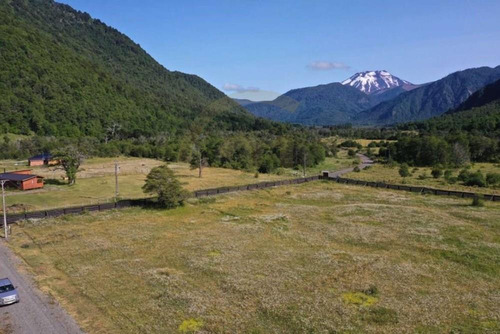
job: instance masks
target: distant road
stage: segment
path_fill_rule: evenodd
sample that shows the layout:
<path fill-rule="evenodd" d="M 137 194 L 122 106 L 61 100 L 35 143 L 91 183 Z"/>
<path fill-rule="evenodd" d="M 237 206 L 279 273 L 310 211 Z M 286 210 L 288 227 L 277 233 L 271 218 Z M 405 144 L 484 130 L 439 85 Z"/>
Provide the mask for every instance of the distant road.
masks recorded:
<path fill-rule="evenodd" d="M 0 306 L 0 333 L 13 334 L 63 334 L 84 333 L 76 323 L 55 301 L 51 300 L 36 288 L 30 278 L 16 270 L 19 261 L 11 252 L 5 244 L 5 240 L 0 240 L 0 278 L 8 277 L 17 288 L 20 296 L 20 302 L 14 305 L 4 306 Z"/>
<path fill-rule="evenodd" d="M 363 169 L 373 164 L 373 160 L 362 154 L 358 153 L 357 155 L 360 159 L 361 160 L 361 164 L 357 166 L 361 169 Z M 353 171 L 355 167 L 349 167 L 351 168 L 347 168 L 337 171 L 328 173 L 331 178 L 339 177 L 343 175 Z"/>

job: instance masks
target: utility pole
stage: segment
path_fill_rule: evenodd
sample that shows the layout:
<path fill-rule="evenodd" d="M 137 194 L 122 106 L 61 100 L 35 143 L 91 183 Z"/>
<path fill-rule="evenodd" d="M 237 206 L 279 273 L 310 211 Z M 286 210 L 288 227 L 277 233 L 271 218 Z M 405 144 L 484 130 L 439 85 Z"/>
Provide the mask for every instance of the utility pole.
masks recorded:
<path fill-rule="evenodd" d="M 2 195 L 3 213 L 3 221 L 5 237 L 5 240 L 8 240 L 8 231 L 6 213 L 5 194 L 4 186 L 6 182 L 6 180 L 0 180 L 2 191 Z"/>
<path fill-rule="evenodd" d="M 117 162 L 115 162 L 115 201 L 117 201 L 118 200 L 119 190 L 118 175 L 119 167 Z"/>
<path fill-rule="evenodd" d="M 303 156 L 303 177 L 306 177 L 306 162 L 307 154 L 305 150 L 304 149 Z"/>

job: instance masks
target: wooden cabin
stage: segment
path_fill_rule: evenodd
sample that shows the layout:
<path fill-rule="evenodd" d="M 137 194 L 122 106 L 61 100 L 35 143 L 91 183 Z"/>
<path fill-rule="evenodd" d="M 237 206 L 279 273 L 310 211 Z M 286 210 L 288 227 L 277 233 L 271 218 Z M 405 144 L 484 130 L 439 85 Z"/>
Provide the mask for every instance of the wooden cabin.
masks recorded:
<path fill-rule="evenodd" d="M 21 170 L 17 171 L 14 171 L 0 174 L 0 180 L 8 181 L 4 184 L 9 187 L 17 188 L 24 191 L 26 190 L 43 188 L 44 184 L 43 177 L 31 174 L 31 170 Z"/>
<path fill-rule="evenodd" d="M 57 165 L 58 161 L 54 159 L 53 159 L 52 155 L 48 153 L 44 153 L 44 154 L 37 155 L 32 157 L 28 159 L 28 162 L 29 166 L 40 166 L 44 165 L 49 166 Z"/>

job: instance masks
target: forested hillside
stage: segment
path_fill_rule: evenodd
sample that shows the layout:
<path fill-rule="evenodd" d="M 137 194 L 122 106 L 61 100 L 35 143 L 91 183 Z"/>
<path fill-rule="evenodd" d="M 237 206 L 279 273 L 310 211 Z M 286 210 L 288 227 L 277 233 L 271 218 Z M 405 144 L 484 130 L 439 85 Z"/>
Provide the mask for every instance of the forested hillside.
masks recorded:
<path fill-rule="evenodd" d="M 464 102 L 455 109 L 448 112 L 448 114 L 454 113 L 466 110 L 477 107 L 481 107 L 492 102 L 500 103 L 500 80 L 495 82 L 484 87 L 477 91 L 473 94 Z"/>
<path fill-rule="evenodd" d="M 500 66 L 493 68 L 485 67 L 469 69 L 453 73 L 444 78 L 402 94 L 391 100 L 381 103 L 370 109 L 356 115 L 356 123 L 373 125 L 390 124 L 422 120 L 443 114 L 449 110 L 455 108 L 461 103 L 465 101 L 471 94 L 488 84 L 500 79 Z"/>
<path fill-rule="evenodd" d="M 425 121 L 403 124 L 397 127 L 401 130 L 418 131 L 419 137 L 413 136 L 401 138 L 398 143 L 390 147 L 392 157 L 401 162 L 406 162 L 423 165 L 433 165 L 437 164 L 450 165 L 463 165 L 466 161 L 487 162 L 498 162 L 500 158 L 500 92 L 498 88 L 498 81 L 479 90 L 463 103 L 460 107 L 445 114 Z M 471 106 L 467 109 L 463 110 L 466 106 Z"/>
<path fill-rule="evenodd" d="M 272 101 L 249 104 L 245 105 L 245 108 L 255 115 L 277 121 L 292 123 L 297 123 L 307 125 L 324 125 L 348 123 L 357 113 L 370 107 L 373 105 L 371 98 L 366 94 L 353 87 L 343 85 L 339 83 L 333 83 L 329 84 L 291 90 Z"/>
<path fill-rule="evenodd" d="M 9 0 L 0 2 L 0 119 L 0 132 L 77 137 L 81 136 L 106 137 L 109 128 L 119 128 L 122 136 L 127 137 L 149 136 L 162 132 L 177 133 L 190 125 L 194 120 L 206 127 L 235 130 L 246 130 L 255 128 L 255 118 L 215 88 L 197 76 L 168 71 L 145 52 L 140 46 L 118 31 L 93 18 L 66 5 L 56 3 L 51 0 Z"/>

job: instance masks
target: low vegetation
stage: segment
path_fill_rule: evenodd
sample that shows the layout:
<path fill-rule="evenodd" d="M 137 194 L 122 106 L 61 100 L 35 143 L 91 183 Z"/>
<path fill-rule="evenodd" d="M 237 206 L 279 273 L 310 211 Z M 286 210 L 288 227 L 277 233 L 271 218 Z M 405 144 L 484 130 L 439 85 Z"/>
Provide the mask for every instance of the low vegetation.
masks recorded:
<path fill-rule="evenodd" d="M 163 161 L 141 158 L 120 157 L 116 158 L 94 158 L 83 161 L 78 174 L 78 181 L 72 186 L 67 186 L 66 175 L 63 170 L 55 167 L 34 167 L 32 172 L 45 177 L 45 188 L 38 190 L 25 192 L 13 190 L 8 190 L 7 203 L 9 212 L 20 212 L 71 206 L 87 205 L 112 201 L 115 199 L 115 185 L 114 168 L 115 162 L 121 167 L 118 175 L 119 185 L 119 198 L 139 198 L 146 197 L 142 190 L 146 177 L 152 168 L 162 165 Z M 187 163 L 176 163 L 168 163 L 168 165 L 178 177 L 183 187 L 189 191 L 226 186 L 242 185 L 277 180 L 301 177 L 303 174 L 302 170 L 290 168 L 281 168 L 272 173 L 258 173 L 222 168 L 207 167 L 203 169 L 203 177 L 199 178 L 199 171 L 191 169 Z M 319 175 L 322 170 L 338 170 L 352 165 L 356 159 L 349 159 L 345 152 L 341 151 L 336 158 L 329 157 L 316 166 L 307 168 L 307 175 Z M 0 160 L 0 168 L 6 168 L 7 170 L 26 169 L 26 161 Z"/>
<path fill-rule="evenodd" d="M 436 169 L 436 167 L 411 167 L 404 163 L 400 165 L 396 164 L 376 164 L 367 169 L 362 170 L 358 173 L 349 173 L 345 176 L 355 179 L 370 181 L 383 182 L 395 184 L 404 184 L 420 186 L 425 186 L 443 189 L 466 191 L 493 194 L 500 194 L 500 183 L 496 181 L 496 175 L 500 175 L 500 165 L 492 163 L 477 163 L 472 165 L 466 169 L 455 168 L 443 169 Z M 490 182 L 487 181 L 489 175 Z"/>
<path fill-rule="evenodd" d="M 187 201 L 186 206 L 170 210 L 144 209 L 137 208 L 26 222 L 14 227 L 10 247 L 25 260 L 25 264 L 42 290 L 54 296 L 79 322 L 87 332 L 98 333 L 237 333 L 326 333 L 330 332 L 439 333 L 500 332 L 498 297 L 500 249 L 500 205 L 488 202 L 484 207 L 472 207 L 469 200 L 342 185 L 326 181 L 312 183 Z M 191 178 L 199 180 L 195 170 Z"/>

